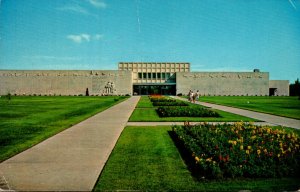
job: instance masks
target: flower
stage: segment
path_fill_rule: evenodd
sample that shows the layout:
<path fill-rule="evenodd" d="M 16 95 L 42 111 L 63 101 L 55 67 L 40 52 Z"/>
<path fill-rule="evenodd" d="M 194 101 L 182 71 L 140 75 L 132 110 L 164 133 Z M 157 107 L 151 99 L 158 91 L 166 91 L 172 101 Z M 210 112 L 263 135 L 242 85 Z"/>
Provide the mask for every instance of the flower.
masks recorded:
<path fill-rule="evenodd" d="M 247 152 L 245 153 L 249 155 L 250 153 L 250 151 L 249 150 L 244 151 Z"/>
<path fill-rule="evenodd" d="M 251 146 L 247 146 L 247 149 L 250 150 L 251 150 Z"/>
<path fill-rule="evenodd" d="M 257 152 L 257 153 L 259 156 L 261 152 L 262 151 L 258 149 Z"/>
<path fill-rule="evenodd" d="M 240 148 L 240 150 L 243 150 L 243 145 L 241 145 Z"/>

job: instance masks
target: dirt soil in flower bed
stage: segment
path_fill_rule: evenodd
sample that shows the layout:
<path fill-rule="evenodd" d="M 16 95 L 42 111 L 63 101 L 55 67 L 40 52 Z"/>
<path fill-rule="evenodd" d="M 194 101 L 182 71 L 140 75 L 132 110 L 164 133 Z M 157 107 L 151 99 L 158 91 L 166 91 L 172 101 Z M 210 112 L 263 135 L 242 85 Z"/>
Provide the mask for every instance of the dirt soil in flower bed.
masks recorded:
<path fill-rule="evenodd" d="M 293 131 L 282 129 L 284 128 L 273 128 L 265 126 L 255 126 L 250 123 L 239 122 L 232 125 L 210 125 L 205 123 L 193 126 L 187 124 L 183 126 L 173 126 L 173 139 L 185 158 L 188 165 L 194 176 L 198 178 L 218 179 L 223 178 L 264 178 L 287 177 L 300 177 L 300 144 L 299 135 Z"/>

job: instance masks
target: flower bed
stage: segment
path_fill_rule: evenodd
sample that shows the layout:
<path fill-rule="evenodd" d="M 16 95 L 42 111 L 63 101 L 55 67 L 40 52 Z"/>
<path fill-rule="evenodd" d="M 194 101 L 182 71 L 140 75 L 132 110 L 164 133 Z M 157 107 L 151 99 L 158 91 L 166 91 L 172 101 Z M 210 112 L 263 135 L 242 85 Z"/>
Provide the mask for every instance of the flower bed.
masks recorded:
<path fill-rule="evenodd" d="M 161 97 L 151 97 L 153 96 L 149 97 L 151 102 L 176 102 L 176 100 L 171 98 Z"/>
<path fill-rule="evenodd" d="M 176 101 L 172 102 L 168 101 L 169 102 L 152 102 L 153 106 L 188 106 L 188 104 L 184 102 L 180 101 Z"/>
<path fill-rule="evenodd" d="M 220 116 L 217 112 L 204 108 L 200 106 L 194 105 L 196 106 L 175 107 L 159 107 L 157 110 L 158 115 L 161 117 L 220 117 Z"/>
<path fill-rule="evenodd" d="M 288 132 L 283 129 L 273 129 L 269 127 L 263 127 L 239 122 L 232 125 L 227 124 L 221 125 L 215 125 L 203 124 L 192 126 L 188 125 L 182 126 L 173 126 L 176 137 L 176 143 L 182 146 L 184 151 L 187 151 L 192 161 L 192 171 L 197 175 L 201 177 L 212 178 L 257 177 L 269 177 L 300 176 L 300 152 L 299 147 L 300 143 L 299 136 L 293 132 Z"/>

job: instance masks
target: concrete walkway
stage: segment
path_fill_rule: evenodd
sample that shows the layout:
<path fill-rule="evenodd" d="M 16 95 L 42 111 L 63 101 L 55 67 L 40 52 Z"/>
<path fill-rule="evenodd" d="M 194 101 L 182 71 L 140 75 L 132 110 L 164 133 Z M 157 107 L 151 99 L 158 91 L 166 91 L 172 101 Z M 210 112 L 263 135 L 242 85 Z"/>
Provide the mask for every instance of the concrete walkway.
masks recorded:
<path fill-rule="evenodd" d="M 6 189 L 20 191 L 91 191 L 93 188 L 106 162 L 118 139 L 137 103 L 140 97 L 134 96 L 72 127 L 21 153 L 7 160 L 0 164 L 0 173 L 1 183 L 7 183 Z"/>
<path fill-rule="evenodd" d="M 288 127 L 299 129 L 300 129 L 300 120 L 299 120 L 272 115 L 263 113 L 246 110 L 237 108 L 220 105 L 196 101 L 196 104 L 199 104 L 208 107 L 224 111 L 240 115 L 252 118 L 266 122 L 271 124 Z M 179 97 L 175 96 L 177 97 L 173 97 L 173 98 L 181 100 L 187 101 L 187 99 Z"/>

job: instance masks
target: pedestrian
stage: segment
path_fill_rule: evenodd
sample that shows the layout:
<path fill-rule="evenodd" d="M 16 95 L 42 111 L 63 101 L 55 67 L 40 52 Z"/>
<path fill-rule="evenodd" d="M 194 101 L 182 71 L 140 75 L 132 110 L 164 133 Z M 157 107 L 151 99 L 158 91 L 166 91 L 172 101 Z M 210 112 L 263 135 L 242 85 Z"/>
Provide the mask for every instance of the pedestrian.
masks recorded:
<path fill-rule="evenodd" d="M 199 101 L 200 94 L 198 89 L 197 91 L 196 94 L 196 100 Z"/>
<path fill-rule="evenodd" d="M 189 101 L 192 102 L 193 102 L 193 93 L 190 89 L 189 96 Z"/>
<path fill-rule="evenodd" d="M 192 100 L 194 104 L 197 96 L 197 93 L 195 93 L 197 92 L 193 93 Z"/>

